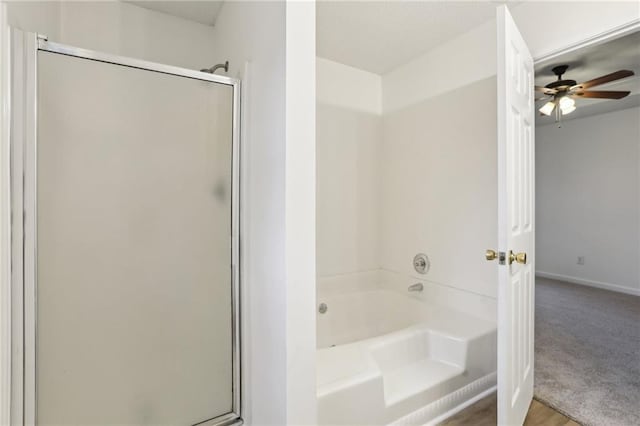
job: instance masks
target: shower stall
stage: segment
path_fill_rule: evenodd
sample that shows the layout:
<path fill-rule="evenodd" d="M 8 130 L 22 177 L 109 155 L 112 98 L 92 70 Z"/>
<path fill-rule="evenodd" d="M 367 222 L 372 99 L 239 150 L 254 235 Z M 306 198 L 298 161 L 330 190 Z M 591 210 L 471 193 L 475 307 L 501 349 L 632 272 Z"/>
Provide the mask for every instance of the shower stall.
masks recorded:
<path fill-rule="evenodd" d="M 239 285 L 239 81 L 230 77 L 72 47 L 50 41 L 42 36 L 14 29 L 11 35 L 11 169 L 12 249 L 11 257 L 12 307 L 12 424 L 230 424 L 240 420 Z"/>

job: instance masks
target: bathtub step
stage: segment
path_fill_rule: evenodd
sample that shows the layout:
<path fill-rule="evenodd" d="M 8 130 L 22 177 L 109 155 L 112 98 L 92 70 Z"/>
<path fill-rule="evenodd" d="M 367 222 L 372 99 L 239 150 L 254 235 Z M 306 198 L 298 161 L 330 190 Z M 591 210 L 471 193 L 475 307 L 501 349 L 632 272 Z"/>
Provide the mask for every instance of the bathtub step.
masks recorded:
<path fill-rule="evenodd" d="M 432 390 L 436 393 L 438 387 L 463 374 L 464 368 L 430 359 L 424 359 L 419 361 L 388 372 L 383 375 L 385 400 L 387 405 L 391 405 L 417 394 L 427 391 Z"/>

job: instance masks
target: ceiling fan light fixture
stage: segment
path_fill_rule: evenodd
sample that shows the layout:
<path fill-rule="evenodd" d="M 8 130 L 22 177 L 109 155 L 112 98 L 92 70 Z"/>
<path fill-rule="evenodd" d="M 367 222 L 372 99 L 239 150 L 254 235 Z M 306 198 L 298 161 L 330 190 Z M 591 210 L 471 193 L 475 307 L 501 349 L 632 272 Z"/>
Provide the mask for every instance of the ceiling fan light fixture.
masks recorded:
<path fill-rule="evenodd" d="M 559 105 L 562 110 L 565 114 L 564 110 L 572 108 L 575 109 L 575 100 L 567 96 L 563 96 L 559 101 Z"/>
<path fill-rule="evenodd" d="M 609 99 L 621 99 L 629 95 L 631 91 L 591 91 L 587 89 L 629 77 L 635 75 L 633 71 L 629 70 L 621 70 L 587 81 L 578 84 L 575 80 L 563 79 L 563 76 L 569 67 L 568 65 L 559 65 L 554 67 L 551 71 L 557 76 L 557 80 L 550 83 L 544 86 L 535 86 L 535 90 L 542 93 L 546 96 L 553 96 L 553 100 L 547 103 L 539 109 L 541 114 L 549 116 L 555 109 L 556 117 L 556 122 L 560 121 L 562 116 L 575 111 L 576 107 L 573 96 L 578 96 L 582 98 Z"/>
<path fill-rule="evenodd" d="M 555 102 L 551 101 L 549 101 L 539 109 L 539 112 L 547 116 L 551 115 L 551 114 L 555 107 Z"/>

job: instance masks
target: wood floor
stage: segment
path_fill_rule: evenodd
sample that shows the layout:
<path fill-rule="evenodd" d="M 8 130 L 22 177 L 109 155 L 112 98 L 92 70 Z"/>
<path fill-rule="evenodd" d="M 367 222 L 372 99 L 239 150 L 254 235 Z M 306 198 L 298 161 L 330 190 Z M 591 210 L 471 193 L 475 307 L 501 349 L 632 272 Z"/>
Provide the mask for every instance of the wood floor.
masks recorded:
<path fill-rule="evenodd" d="M 452 426 L 495 426 L 497 423 L 497 406 L 496 393 L 481 400 L 447 420 L 441 425 Z M 523 426 L 579 426 L 579 424 L 560 413 L 536 400 L 533 400 Z"/>

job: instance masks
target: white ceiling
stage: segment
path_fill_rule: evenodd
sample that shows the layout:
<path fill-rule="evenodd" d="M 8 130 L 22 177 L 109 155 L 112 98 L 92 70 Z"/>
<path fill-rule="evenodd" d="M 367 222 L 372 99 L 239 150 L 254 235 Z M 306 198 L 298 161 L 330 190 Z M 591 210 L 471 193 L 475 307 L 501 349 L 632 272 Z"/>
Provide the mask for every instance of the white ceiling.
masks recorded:
<path fill-rule="evenodd" d="M 442 43 L 494 17 L 496 5 L 507 2 L 502 0 L 486 1 L 407 1 L 397 0 L 375 1 L 341 1 L 317 0 L 317 55 L 338 62 L 378 74 L 383 74 L 406 63 Z M 168 1 L 146 0 L 123 0 L 137 6 L 213 26 L 218 16 L 224 0 Z M 521 2 L 509 1 L 512 6 Z"/>
<path fill-rule="evenodd" d="M 491 19 L 495 16 L 497 5 L 505 2 L 497 1 L 469 1 L 465 2 L 451 1 L 400 1 L 396 0 L 380 1 L 326 1 L 318 0 L 316 11 L 317 39 L 317 55 L 341 63 L 378 74 L 384 74 L 430 50 L 438 45 Z"/>
<path fill-rule="evenodd" d="M 212 26 L 214 25 L 223 2 L 222 0 L 209 0 L 191 1 L 187 0 L 181 1 L 167 1 L 145 0 L 124 0 L 127 2 L 138 6 L 147 9 L 168 14 L 203 24 Z"/>
<path fill-rule="evenodd" d="M 613 82 L 605 85 L 593 87 L 589 90 L 628 90 L 632 93 L 625 98 L 618 100 L 588 99 L 576 99 L 576 111 L 563 117 L 563 121 L 633 107 L 640 106 L 640 31 L 630 35 L 605 43 L 580 49 L 566 54 L 552 60 L 537 64 L 535 68 L 535 85 L 544 86 L 557 78 L 551 71 L 554 66 L 565 64 L 570 66 L 563 78 L 575 80 L 579 83 L 623 69 L 635 71 L 635 76 Z M 554 116 L 542 116 L 538 114 L 536 118 L 537 125 L 549 124 L 555 121 Z M 536 102 L 538 108 L 545 102 Z"/>
<path fill-rule="evenodd" d="M 317 55 L 341 63 L 382 75 L 412 60 L 442 43 L 492 19 L 497 5 L 506 2 L 502 0 L 486 1 L 407 1 L 397 0 L 375 1 L 339 1 L 317 0 Z M 563 118 L 567 120 L 636 106 L 640 106 L 640 32 L 606 43 L 588 47 L 536 65 L 536 85 L 543 86 L 556 78 L 550 70 L 555 65 L 566 64 L 571 66 L 564 77 L 581 82 L 622 69 L 632 69 L 637 76 L 598 87 L 592 90 L 630 90 L 633 94 L 621 100 L 577 99 L 577 110 Z M 224 0 L 168 1 L 144 0 L 124 0 L 137 6 L 213 26 L 218 16 Z M 554 122 L 553 117 L 537 116 L 536 125 Z M 522 1 L 508 1 L 511 7 L 516 7 Z"/>

